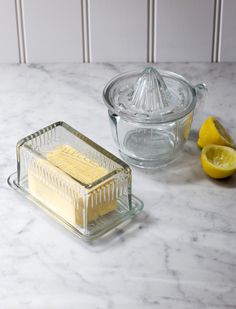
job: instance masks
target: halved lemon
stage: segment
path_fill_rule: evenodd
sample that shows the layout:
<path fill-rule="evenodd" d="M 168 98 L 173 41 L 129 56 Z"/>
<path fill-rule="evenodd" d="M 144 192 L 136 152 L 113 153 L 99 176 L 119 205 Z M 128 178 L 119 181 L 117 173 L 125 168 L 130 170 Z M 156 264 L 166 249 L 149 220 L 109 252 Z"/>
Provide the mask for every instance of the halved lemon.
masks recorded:
<path fill-rule="evenodd" d="M 208 145 L 203 148 L 201 155 L 201 162 L 203 169 L 207 175 L 208 175 L 213 178 L 217 179 L 224 178 L 228 177 L 232 175 L 236 172 L 236 152 L 233 148 L 225 146 L 213 145 Z"/>
<path fill-rule="evenodd" d="M 220 122 L 220 121 L 215 118 L 214 116 L 210 116 L 205 120 L 200 129 L 199 134 L 198 145 L 201 149 L 202 148 L 207 145 L 212 144 L 234 147 L 234 143 L 232 138 L 228 132 Z"/>

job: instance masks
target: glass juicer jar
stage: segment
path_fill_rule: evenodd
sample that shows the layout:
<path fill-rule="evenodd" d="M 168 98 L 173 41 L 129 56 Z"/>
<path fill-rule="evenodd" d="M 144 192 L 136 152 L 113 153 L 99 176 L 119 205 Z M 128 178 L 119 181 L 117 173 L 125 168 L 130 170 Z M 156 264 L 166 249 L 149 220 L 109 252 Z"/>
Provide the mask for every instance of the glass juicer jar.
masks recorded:
<path fill-rule="evenodd" d="M 165 165 L 176 159 L 182 151 L 189 134 L 196 105 L 204 101 L 207 90 L 206 84 L 202 83 L 193 86 L 183 77 L 173 72 L 157 70 L 152 67 L 148 67 L 142 72 L 129 72 L 117 76 L 108 83 L 104 89 L 103 94 L 104 101 L 108 108 L 108 112 L 113 136 L 122 157 L 128 163 L 139 167 L 148 168 L 153 168 Z"/>

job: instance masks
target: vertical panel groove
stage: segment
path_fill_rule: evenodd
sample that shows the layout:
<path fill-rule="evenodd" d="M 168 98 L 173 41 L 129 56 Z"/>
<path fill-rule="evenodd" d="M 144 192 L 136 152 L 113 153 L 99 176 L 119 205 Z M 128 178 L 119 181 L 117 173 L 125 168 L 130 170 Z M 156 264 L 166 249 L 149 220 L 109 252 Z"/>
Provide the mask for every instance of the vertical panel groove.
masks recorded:
<path fill-rule="evenodd" d="M 83 58 L 83 62 L 87 62 L 87 51 L 86 47 L 87 47 L 85 40 L 86 42 L 86 34 L 85 23 L 86 25 L 85 20 L 85 4 L 84 0 L 81 0 L 81 19 L 82 23 L 81 21 L 82 29 L 82 50 Z"/>
<path fill-rule="evenodd" d="M 215 0 L 214 17 L 213 39 L 212 54 L 212 62 L 220 62 L 221 46 L 222 25 L 223 11 L 223 0 Z"/>
<path fill-rule="evenodd" d="M 17 0 L 15 0 L 15 11 L 16 23 L 17 37 L 18 51 L 19 63 L 22 63 L 21 45 L 19 33 L 19 22 L 18 15 Z"/>
<path fill-rule="evenodd" d="M 216 24 L 217 8 L 217 0 L 214 0 L 214 8 L 213 23 L 213 27 L 212 44 L 212 53 L 211 62 L 213 62 L 213 64 L 216 60 L 216 27 L 217 29 Z"/>
<path fill-rule="evenodd" d="M 19 50 L 19 62 L 22 63 L 26 63 L 26 59 L 25 40 L 25 35 L 24 26 L 23 15 L 22 4 L 22 0 L 15 0 L 16 21 L 17 29 L 18 46 Z"/>
<path fill-rule="evenodd" d="M 147 37 L 148 47 L 147 61 L 150 62 L 152 62 L 153 54 L 153 23 L 152 19 L 153 15 L 152 16 L 153 7 L 152 9 L 153 4 L 153 0 L 148 0 L 148 14 L 147 18 L 148 26 L 148 33 Z"/>
<path fill-rule="evenodd" d="M 219 16 L 218 29 L 218 41 L 217 52 L 218 50 L 217 57 L 217 62 L 220 62 L 221 60 L 221 47 L 222 39 L 221 41 L 222 37 L 222 31 L 223 15 L 223 10 L 224 0 L 220 0 Z"/>
<path fill-rule="evenodd" d="M 87 0 L 86 3 L 87 4 L 86 7 L 86 17 L 87 33 L 87 42 L 88 58 L 88 62 L 91 62 L 91 42 L 90 25 L 90 0 Z"/>
<path fill-rule="evenodd" d="M 150 62 L 155 62 L 155 39 L 155 28 L 156 24 L 155 19 L 156 21 L 155 6 L 155 0 L 148 0 L 148 14 L 147 18 L 148 26 L 147 44 L 148 48 L 147 55 L 147 61 Z"/>
<path fill-rule="evenodd" d="M 151 57 L 150 54 L 151 53 L 150 46 L 150 35 L 151 31 L 150 26 L 150 1 L 152 0 L 148 0 L 147 3 L 147 62 L 150 62 Z"/>
<path fill-rule="evenodd" d="M 24 0 L 20 0 L 21 2 L 20 9 L 21 7 L 21 15 L 22 31 L 23 42 L 24 58 L 24 63 L 27 63 L 28 62 L 27 49 L 26 33 L 25 28 L 25 19 L 24 4 Z"/>
<path fill-rule="evenodd" d="M 157 35 L 156 37 L 157 21 L 157 11 L 156 13 L 157 5 L 157 0 L 153 0 L 153 9 L 152 7 L 153 11 L 153 54 L 152 61 L 155 62 L 157 61 L 156 57 L 157 53 L 156 46 L 156 39 Z"/>
<path fill-rule="evenodd" d="M 82 8 L 81 12 L 82 16 L 82 35 L 83 53 L 83 62 L 89 63 L 91 61 L 90 56 L 90 36 L 89 17 L 89 0 L 81 0 L 81 4 Z"/>

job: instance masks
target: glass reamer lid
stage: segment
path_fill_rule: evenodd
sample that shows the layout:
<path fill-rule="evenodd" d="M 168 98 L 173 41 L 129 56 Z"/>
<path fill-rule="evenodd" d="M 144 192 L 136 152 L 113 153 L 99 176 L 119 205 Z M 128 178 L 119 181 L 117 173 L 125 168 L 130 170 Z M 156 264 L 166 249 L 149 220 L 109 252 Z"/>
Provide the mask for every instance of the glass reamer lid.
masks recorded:
<path fill-rule="evenodd" d="M 196 102 L 196 91 L 183 77 L 174 73 L 166 71 L 159 71 L 152 67 L 148 67 L 141 72 L 130 72 L 119 75 L 109 82 L 105 88 L 103 94 L 105 102 L 110 110 L 114 113 L 134 122 L 157 123 L 161 123 L 173 121 L 183 117 L 189 113 L 194 109 Z"/>

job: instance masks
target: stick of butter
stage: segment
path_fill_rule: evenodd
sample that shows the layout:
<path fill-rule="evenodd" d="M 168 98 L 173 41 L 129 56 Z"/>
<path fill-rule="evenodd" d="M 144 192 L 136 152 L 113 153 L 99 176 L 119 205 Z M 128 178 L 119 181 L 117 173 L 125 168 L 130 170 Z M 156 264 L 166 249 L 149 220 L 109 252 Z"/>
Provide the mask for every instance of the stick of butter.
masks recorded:
<path fill-rule="evenodd" d="M 94 221 L 100 216 L 107 214 L 117 208 L 117 192 L 119 192 L 119 187 L 113 180 L 105 181 L 101 184 L 90 189 L 86 189 L 83 185 L 89 185 L 108 174 L 108 170 L 85 156 L 70 146 L 66 145 L 62 145 L 47 154 L 47 160 L 41 159 L 36 160 L 28 169 L 28 186 L 31 193 L 44 204 L 55 213 L 73 225 L 79 224 L 81 227 L 88 223 Z M 70 177 L 76 180 L 76 188 Z"/>

